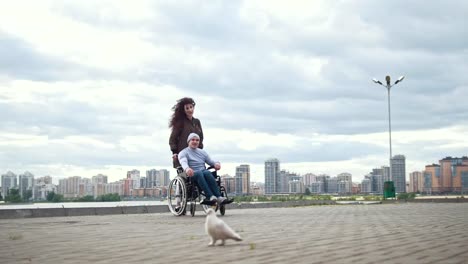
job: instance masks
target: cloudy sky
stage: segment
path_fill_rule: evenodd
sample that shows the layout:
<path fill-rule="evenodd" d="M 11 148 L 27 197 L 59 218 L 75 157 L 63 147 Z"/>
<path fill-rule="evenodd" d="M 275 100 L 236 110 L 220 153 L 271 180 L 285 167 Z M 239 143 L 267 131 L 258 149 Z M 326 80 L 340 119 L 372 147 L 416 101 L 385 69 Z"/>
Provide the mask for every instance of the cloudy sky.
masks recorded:
<path fill-rule="evenodd" d="M 195 116 L 201 119 L 204 130 L 206 150 L 223 164 L 222 174 L 233 175 L 237 164 L 251 164 L 252 181 L 264 181 L 263 163 L 267 158 L 279 158 L 282 168 L 293 172 L 335 175 L 342 172 L 351 172 L 356 182 L 373 169 L 389 163 L 387 90 L 371 81 L 375 77 L 382 81 L 390 74 L 393 83 L 402 74 L 406 79 L 391 89 L 393 154 L 405 154 L 407 174 L 446 157 L 468 155 L 468 34 L 466 24 L 468 1 L 253 1 L 2 1 L 0 8 L 0 173 L 30 171 L 37 177 L 47 175 L 58 178 L 77 175 L 87 177 L 102 173 L 108 175 L 111 181 L 125 178 L 127 170 L 169 169 L 174 177 L 168 143 L 171 108 L 180 97 L 189 96 L 196 100 Z"/>

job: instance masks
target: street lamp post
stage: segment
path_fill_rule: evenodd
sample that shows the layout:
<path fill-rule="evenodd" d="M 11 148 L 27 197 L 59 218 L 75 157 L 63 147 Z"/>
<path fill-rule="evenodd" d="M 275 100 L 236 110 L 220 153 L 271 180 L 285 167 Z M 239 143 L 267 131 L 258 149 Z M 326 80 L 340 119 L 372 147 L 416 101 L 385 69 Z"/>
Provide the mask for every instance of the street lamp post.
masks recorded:
<path fill-rule="evenodd" d="M 402 76 L 401 76 L 397 79 L 393 85 L 391 83 L 391 79 L 389 75 L 388 74 L 385 78 L 386 82 L 386 86 L 380 81 L 375 78 L 373 78 L 373 82 L 377 84 L 379 84 L 387 88 L 388 96 L 388 111 L 389 131 L 389 174 L 390 179 L 388 179 L 393 181 L 392 168 L 391 164 L 392 156 L 392 150 L 391 129 L 391 118 L 390 97 L 390 88 L 402 81 L 406 77 Z"/>

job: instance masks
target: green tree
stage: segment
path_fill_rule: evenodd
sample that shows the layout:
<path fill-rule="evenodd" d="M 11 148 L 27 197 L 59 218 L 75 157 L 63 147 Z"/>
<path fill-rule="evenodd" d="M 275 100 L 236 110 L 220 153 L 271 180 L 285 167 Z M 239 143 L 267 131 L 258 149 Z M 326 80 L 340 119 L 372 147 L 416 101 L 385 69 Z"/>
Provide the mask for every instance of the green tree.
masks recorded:
<path fill-rule="evenodd" d="M 95 200 L 93 196 L 91 195 L 88 195 L 81 197 L 75 201 L 82 202 L 94 202 Z"/>
<path fill-rule="evenodd" d="M 415 199 L 416 195 L 415 193 L 400 193 L 397 198 L 399 199 L 397 200 L 403 200 L 408 201 L 406 200 L 411 200 Z"/>
<path fill-rule="evenodd" d="M 64 200 L 64 196 L 60 194 L 55 194 L 52 200 L 52 202 L 58 203 L 59 202 L 63 202 Z"/>
<path fill-rule="evenodd" d="M 405 193 L 400 193 L 397 195 L 397 199 L 400 200 L 407 200 L 407 194 Z"/>
<path fill-rule="evenodd" d="M 310 195 L 311 195 L 310 189 L 308 188 L 306 188 L 305 191 L 305 195 L 309 196 Z"/>
<path fill-rule="evenodd" d="M 47 195 L 46 200 L 50 202 L 52 202 L 54 198 L 55 194 L 55 192 L 51 191 L 53 192 L 49 192 Z"/>
<path fill-rule="evenodd" d="M 105 202 L 110 201 L 120 201 L 121 199 L 118 193 L 110 193 L 112 194 L 107 194 L 101 195 L 96 198 L 96 201 L 101 201 Z"/>
<path fill-rule="evenodd" d="M 24 194 L 25 196 L 23 197 L 24 201 L 29 201 L 32 197 L 32 190 L 27 190 L 25 194 Z"/>
<path fill-rule="evenodd" d="M 20 195 L 18 189 L 10 189 L 8 192 L 7 196 L 5 198 L 5 202 L 18 203 L 22 202 L 23 200 Z"/>
<path fill-rule="evenodd" d="M 64 196 L 60 194 L 56 194 L 55 192 L 49 192 L 47 196 L 47 201 L 52 202 L 62 202 L 64 200 Z"/>

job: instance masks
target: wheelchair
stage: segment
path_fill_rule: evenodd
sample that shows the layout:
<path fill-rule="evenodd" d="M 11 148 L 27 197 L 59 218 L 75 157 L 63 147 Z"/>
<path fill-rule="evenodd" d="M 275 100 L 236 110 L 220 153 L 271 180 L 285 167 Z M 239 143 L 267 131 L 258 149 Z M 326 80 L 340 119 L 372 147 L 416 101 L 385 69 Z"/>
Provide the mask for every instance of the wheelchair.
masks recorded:
<path fill-rule="evenodd" d="M 168 206 L 171 213 L 176 216 L 186 215 L 187 208 L 188 210 L 189 208 L 192 218 L 195 214 L 197 203 L 201 205 L 204 212 L 206 213 L 209 208 L 213 208 L 215 212 L 219 210 L 221 215 L 225 215 L 225 211 L 226 209 L 225 204 L 218 205 L 217 203 L 204 203 L 206 196 L 202 189 L 196 184 L 192 177 L 187 177 L 183 171 L 182 167 L 177 167 L 177 175 L 169 184 L 167 195 Z M 221 178 L 217 175 L 217 171 L 212 167 L 207 168 L 215 178 L 218 187 L 222 196 L 229 200 L 225 187 L 221 185 Z"/>

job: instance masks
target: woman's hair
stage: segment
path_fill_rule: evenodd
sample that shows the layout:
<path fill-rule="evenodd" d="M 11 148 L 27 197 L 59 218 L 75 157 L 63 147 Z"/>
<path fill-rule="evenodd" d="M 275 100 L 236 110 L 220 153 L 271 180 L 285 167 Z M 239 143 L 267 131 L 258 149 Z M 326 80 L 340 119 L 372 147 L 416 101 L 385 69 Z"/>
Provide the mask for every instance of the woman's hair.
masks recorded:
<path fill-rule="evenodd" d="M 171 108 L 174 112 L 171 117 L 169 124 L 169 127 L 172 128 L 179 126 L 184 123 L 182 122 L 184 119 L 186 116 L 184 106 L 187 104 L 191 104 L 195 107 L 195 102 L 192 98 L 186 97 L 179 99 L 176 104 Z"/>

